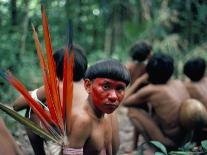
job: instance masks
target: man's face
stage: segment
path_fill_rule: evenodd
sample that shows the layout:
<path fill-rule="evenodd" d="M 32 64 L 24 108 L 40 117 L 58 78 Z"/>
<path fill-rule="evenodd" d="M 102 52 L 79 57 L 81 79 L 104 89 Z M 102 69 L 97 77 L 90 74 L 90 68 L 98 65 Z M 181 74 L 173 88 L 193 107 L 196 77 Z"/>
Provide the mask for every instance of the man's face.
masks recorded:
<path fill-rule="evenodd" d="M 110 114 L 111 113 L 119 106 L 123 98 L 124 98 L 126 85 L 124 82 L 110 79 L 106 78 L 97 78 L 91 81 L 90 80 L 90 85 L 88 91 L 88 92 L 93 103 L 96 107 L 97 108 L 104 113 Z"/>

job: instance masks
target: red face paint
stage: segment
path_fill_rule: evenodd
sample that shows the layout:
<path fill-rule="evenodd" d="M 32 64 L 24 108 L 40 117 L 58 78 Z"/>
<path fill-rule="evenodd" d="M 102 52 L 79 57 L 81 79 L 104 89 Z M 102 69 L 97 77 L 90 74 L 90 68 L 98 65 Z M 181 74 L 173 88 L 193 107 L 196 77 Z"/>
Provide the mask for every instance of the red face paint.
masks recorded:
<path fill-rule="evenodd" d="M 104 113 L 110 114 L 111 113 L 119 106 L 123 98 L 124 98 L 126 85 L 124 82 L 120 81 L 118 81 L 106 78 L 95 78 L 97 79 L 93 80 L 91 90 L 91 98 L 93 102 L 93 103 L 96 107 L 97 108 Z"/>

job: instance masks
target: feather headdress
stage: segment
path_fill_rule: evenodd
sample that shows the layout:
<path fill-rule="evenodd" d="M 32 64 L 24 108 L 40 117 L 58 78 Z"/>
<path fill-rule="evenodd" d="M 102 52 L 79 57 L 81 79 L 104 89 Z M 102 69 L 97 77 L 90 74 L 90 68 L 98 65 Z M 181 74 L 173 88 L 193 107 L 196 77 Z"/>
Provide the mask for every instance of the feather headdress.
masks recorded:
<path fill-rule="evenodd" d="M 61 102 L 61 98 L 59 90 L 59 82 L 57 78 L 56 71 L 56 66 L 53 57 L 52 43 L 51 42 L 46 13 L 44 5 L 41 5 L 42 21 L 43 29 L 44 33 L 44 37 L 46 52 L 46 59 L 44 56 L 43 51 L 36 32 L 34 26 L 32 25 L 33 36 L 35 43 L 38 57 L 39 57 L 45 91 L 46 100 L 49 111 L 47 111 L 37 102 L 33 99 L 28 91 L 21 82 L 14 77 L 10 72 L 6 72 L 0 69 L 0 76 L 6 80 L 17 90 L 23 95 L 28 104 L 39 118 L 43 124 L 43 128 L 28 119 L 20 115 L 7 106 L 0 103 L 0 109 L 1 109 L 23 124 L 30 128 L 37 134 L 45 138 L 53 141 L 60 145 L 64 144 L 64 138 L 66 135 L 66 130 L 69 125 L 70 116 L 72 109 L 73 82 L 73 74 L 74 52 L 72 42 L 72 37 L 70 34 L 68 44 L 65 50 L 64 58 L 63 81 L 63 97 L 62 95 L 63 100 Z M 71 32 L 71 26 L 69 26 L 70 30 Z"/>

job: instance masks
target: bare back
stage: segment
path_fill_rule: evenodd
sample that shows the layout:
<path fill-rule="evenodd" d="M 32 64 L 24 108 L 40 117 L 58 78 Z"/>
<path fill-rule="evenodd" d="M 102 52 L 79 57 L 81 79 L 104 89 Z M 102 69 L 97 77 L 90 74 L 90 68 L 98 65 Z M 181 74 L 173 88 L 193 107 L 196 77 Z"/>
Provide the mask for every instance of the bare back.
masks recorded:
<path fill-rule="evenodd" d="M 156 120 L 165 134 L 171 137 L 172 136 L 176 133 L 179 127 L 178 126 L 179 120 L 178 116 L 179 114 L 179 110 L 181 103 L 185 100 L 189 98 L 189 95 L 183 83 L 179 80 L 173 80 L 164 85 L 153 85 L 151 84 L 142 89 L 146 89 L 146 93 L 150 93 L 147 100 L 152 106 L 155 111 L 155 117 L 157 118 Z"/>
<path fill-rule="evenodd" d="M 128 69 L 130 73 L 131 77 L 131 83 L 135 83 L 133 82 L 147 71 L 145 69 L 145 65 L 146 64 L 142 63 L 131 62 L 130 64 L 129 62 L 126 66 Z"/>
<path fill-rule="evenodd" d="M 88 95 L 84 87 L 83 80 L 77 82 L 73 82 L 73 108 L 77 108 L 76 107 L 78 108 L 80 104 L 83 104 L 87 98 Z M 59 90 L 61 98 L 62 96 L 63 90 L 63 86 L 62 84 L 64 83 L 60 82 L 59 85 Z M 62 101 L 62 98 L 61 99 Z"/>
<path fill-rule="evenodd" d="M 84 87 L 84 85 L 83 80 L 82 80 L 78 82 L 74 82 L 73 93 L 73 107 L 75 107 L 79 105 L 80 104 L 81 104 L 85 103 L 85 99 L 86 100 L 88 95 Z"/>
<path fill-rule="evenodd" d="M 207 109 L 207 79 L 205 76 L 204 78 L 197 82 L 187 82 L 185 83 L 187 90 L 188 90 L 191 97 L 192 98 L 198 99 L 200 101 L 204 104 Z"/>

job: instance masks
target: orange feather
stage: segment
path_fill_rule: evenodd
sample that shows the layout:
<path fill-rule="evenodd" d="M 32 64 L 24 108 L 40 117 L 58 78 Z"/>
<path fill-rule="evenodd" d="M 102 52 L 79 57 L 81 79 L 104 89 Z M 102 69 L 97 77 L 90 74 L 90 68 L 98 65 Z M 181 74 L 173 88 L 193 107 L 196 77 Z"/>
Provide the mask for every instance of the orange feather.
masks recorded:
<path fill-rule="evenodd" d="M 42 5 L 41 9 L 42 13 L 42 20 L 44 33 L 44 37 L 46 48 L 46 52 L 48 63 L 49 78 L 48 79 L 49 88 L 51 89 L 53 101 L 55 109 L 57 116 L 58 121 L 60 125 L 62 132 L 64 129 L 63 124 L 61 102 L 59 93 L 58 84 L 56 76 L 55 67 L 56 69 L 54 61 L 52 54 L 52 47 L 50 39 L 50 36 L 48 28 L 48 24 L 46 15 L 44 6 Z"/>
<path fill-rule="evenodd" d="M 46 65 L 45 62 L 42 50 L 37 34 L 33 25 L 32 25 L 34 41 L 35 41 L 37 52 L 39 58 L 42 71 L 44 84 L 45 86 L 45 96 L 46 94 L 47 103 L 49 110 L 51 114 L 52 119 L 56 122 L 56 125 L 57 123 L 59 127 L 60 125 L 59 126 L 58 121 L 56 111 L 54 105 L 54 104 L 50 90 L 48 82 L 49 83 L 48 79 L 49 79 L 47 72 L 48 74 L 48 70 Z"/>
<path fill-rule="evenodd" d="M 74 55 L 74 50 L 71 46 L 70 52 L 71 50 L 70 55 L 69 57 L 69 52 L 67 47 L 65 53 L 64 57 L 64 61 L 63 82 L 63 111 L 64 121 L 66 121 L 67 127 L 68 129 L 70 125 L 70 121 L 72 109 L 72 105 L 73 89 L 73 73 Z"/>
<path fill-rule="evenodd" d="M 41 105 L 34 100 L 31 96 L 26 88 L 24 87 L 22 83 L 15 78 L 11 73 L 7 72 L 8 73 L 4 73 L 4 78 L 16 89 L 22 94 L 28 103 L 29 105 L 32 109 L 39 117 L 43 123 L 45 122 L 49 122 L 53 124 L 55 124 L 55 123 L 52 119 L 49 113 L 46 112 Z"/>

